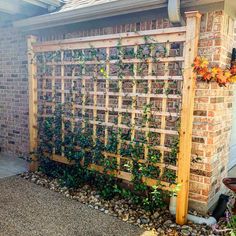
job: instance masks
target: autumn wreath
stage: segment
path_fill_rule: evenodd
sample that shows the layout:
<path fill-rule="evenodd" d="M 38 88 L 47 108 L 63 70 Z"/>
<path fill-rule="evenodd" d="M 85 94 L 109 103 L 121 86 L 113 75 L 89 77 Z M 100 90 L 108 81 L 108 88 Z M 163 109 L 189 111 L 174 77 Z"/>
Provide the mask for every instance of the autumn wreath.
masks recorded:
<path fill-rule="evenodd" d="M 209 66 L 209 61 L 205 58 L 201 57 L 197 56 L 199 57 L 196 57 L 193 64 L 194 72 L 196 73 L 197 77 L 203 80 L 208 82 L 212 81 L 216 81 L 220 86 L 226 86 L 227 83 L 235 83 L 236 81 L 236 65 L 234 65 L 229 69 L 223 69 L 218 66 L 210 67 Z"/>

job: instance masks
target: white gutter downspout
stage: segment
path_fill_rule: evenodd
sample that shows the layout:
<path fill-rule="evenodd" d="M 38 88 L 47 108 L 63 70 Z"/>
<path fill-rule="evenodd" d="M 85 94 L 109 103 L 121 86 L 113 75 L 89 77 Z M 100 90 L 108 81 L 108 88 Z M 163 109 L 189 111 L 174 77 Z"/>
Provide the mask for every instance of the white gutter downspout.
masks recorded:
<path fill-rule="evenodd" d="M 210 226 L 216 224 L 217 222 L 215 218 L 213 217 L 206 218 L 202 217 L 189 214 L 188 213 L 187 218 L 188 220 L 194 223 L 201 224 L 205 224 Z M 176 215 L 176 197 L 174 196 L 172 196 L 170 200 L 170 203 L 169 208 L 170 212 L 172 215 Z"/>
<path fill-rule="evenodd" d="M 168 0 L 168 13 L 169 19 L 171 23 L 179 23 L 181 22 L 180 5 L 180 0 Z"/>

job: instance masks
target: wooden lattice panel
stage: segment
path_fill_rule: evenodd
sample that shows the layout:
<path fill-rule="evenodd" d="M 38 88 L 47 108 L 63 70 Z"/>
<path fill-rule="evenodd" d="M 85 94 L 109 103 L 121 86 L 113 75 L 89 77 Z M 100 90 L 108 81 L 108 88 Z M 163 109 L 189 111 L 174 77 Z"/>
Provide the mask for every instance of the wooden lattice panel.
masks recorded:
<path fill-rule="evenodd" d="M 155 175 L 144 180 L 150 185 L 154 185 L 156 179 L 169 182 L 166 173 L 176 172 L 176 160 L 171 157 L 171 147 L 178 138 L 178 122 L 180 114 L 182 82 L 182 70 L 184 63 L 184 57 L 185 27 L 171 29 L 95 37 L 32 44 L 35 55 L 35 62 L 37 69 L 37 87 L 34 91 L 38 93 L 37 106 L 38 114 L 34 114 L 41 120 L 52 117 L 58 104 L 64 104 L 63 109 L 62 121 L 56 139 L 61 144 L 60 148 L 52 147 L 45 151 L 52 154 L 52 159 L 66 163 L 67 149 L 65 143 L 68 133 L 83 129 L 86 133 L 86 126 L 93 130 L 92 135 L 94 141 L 99 135 L 104 145 L 108 144 L 111 130 L 119 131 L 117 148 L 114 153 L 103 152 L 105 158 L 116 157 L 118 166 L 116 176 L 130 181 L 132 177 L 125 167 L 129 160 L 129 156 L 124 155 L 126 147 L 135 141 L 146 140 L 140 158 L 140 162 L 145 164 L 148 157 L 156 152 L 161 152 L 159 164 L 155 164 L 157 170 Z M 100 170 L 99 163 L 94 163 L 94 167 Z M 39 131 L 39 142 L 41 137 Z"/>
<path fill-rule="evenodd" d="M 120 130 L 118 137 L 118 143 L 112 153 L 102 152 L 101 157 L 115 159 L 118 165 L 117 170 L 112 172 L 116 177 L 131 181 L 133 177 L 127 168 L 123 168 L 130 158 L 124 150 L 126 145 L 135 145 L 139 139 L 146 139 L 139 160 L 141 165 L 149 166 L 149 154 L 156 152 L 162 153 L 158 164 L 152 165 L 155 169 L 154 176 L 142 178 L 150 186 L 162 183 L 165 189 L 170 189 L 169 176 L 173 175 L 176 170 L 176 158 L 172 158 L 173 144 L 175 145 L 179 135 L 179 146 L 177 163 L 178 167 L 177 182 L 180 187 L 177 198 L 176 223 L 183 225 L 187 219 L 192 137 L 192 133 L 195 86 L 194 73 L 191 66 L 197 53 L 201 14 L 197 12 L 186 12 L 186 27 L 179 27 L 143 32 L 101 36 L 37 43 L 34 35 L 28 38 L 29 107 L 30 152 L 32 153 L 32 161 L 29 170 L 37 170 L 38 166 L 37 154 L 35 155 L 41 143 L 42 131 L 49 132 L 50 137 L 43 151 L 47 153 L 52 160 L 66 164 L 73 165 L 74 161 L 70 161 L 67 142 L 71 133 L 91 127 L 91 144 L 89 149 L 82 141 L 80 146 L 74 145 L 69 148 L 90 152 L 97 137 L 102 136 L 101 140 L 105 146 L 109 145 L 112 129 Z M 50 129 L 40 129 L 40 121 L 53 122 L 56 117 L 60 122 L 54 125 L 54 132 L 50 134 Z M 88 167 L 103 172 L 103 167 L 94 162 Z M 154 46 L 146 51 L 147 35 Z M 116 50 L 122 46 L 122 57 Z M 178 120 L 180 120 L 180 128 L 178 128 Z M 124 133 L 127 140 L 123 141 Z M 86 55 L 86 61 L 81 59 Z M 93 57 L 96 50 L 96 58 Z M 144 116 L 146 121 L 142 122 Z M 136 142 L 132 142 L 135 138 Z"/>

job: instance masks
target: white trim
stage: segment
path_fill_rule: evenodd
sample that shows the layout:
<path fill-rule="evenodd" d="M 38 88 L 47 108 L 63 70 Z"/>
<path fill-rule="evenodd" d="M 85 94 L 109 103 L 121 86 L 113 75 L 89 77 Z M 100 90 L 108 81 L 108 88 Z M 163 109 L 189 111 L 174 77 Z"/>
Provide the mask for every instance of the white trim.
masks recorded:
<path fill-rule="evenodd" d="M 6 2 L 0 1 L 0 12 L 2 12 L 10 14 L 18 14 L 22 11 L 21 10 L 19 3 L 15 3 L 15 4 L 12 2 L 8 1 Z"/>
<path fill-rule="evenodd" d="M 48 5 L 37 0 L 23 0 L 23 1 L 31 4 L 37 6 L 44 8 L 48 8 Z"/>
<path fill-rule="evenodd" d="M 232 127 L 230 141 L 230 150 L 229 155 L 228 168 L 229 170 L 235 166 L 236 164 L 236 93 L 234 90 L 233 104 L 233 108 L 232 106 L 233 112 Z"/>
<path fill-rule="evenodd" d="M 123 0 L 121 1 L 117 1 L 100 4 L 95 5 L 87 7 L 75 9 L 69 11 L 57 12 L 30 18 L 14 22 L 14 26 L 19 28 L 23 28 L 23 30 L 28 30 L 39 29 L 58 26 L 68 24 L 87 21 L 89 20 L 124 14 L 134 12 L 140 11 L 140 9 L 145 10 L 156 8 L 167 7 L 167 0 L 136 0 L 135 6 L 133 0 Z"/>
<path fill-rule="evenodd" d="M 44 8 L 48 8 L 50 6 L 56 7 L 60 7 L 61 6 L 61 2 L 58 0 L 21 0 L 23 1 L 31 4 L 37 6 Z"/>
<path fill-rule="evenodd" d="M 44 15 L 34 17 L 14 22 L 14 26 L 23 30 L 27 31 L 41 29 L 58 26 L 75 23 L 104 18 L 114 16 L 154 9 L 163 8 L 168 6 L 168 0 L 135 0 L 135 5 L 133 0 L 116 0 L 118 1 L 107 2 L 99 4 L 86 6 L 71 10 L 65 11 L 60 11 Z M 213 3 L 223 2 L 226 0 L 181 0 L 181 8 L 203 5 Z"/>
<path fill-rule="evenodd" d="M 230 152 L 229 156 L 230 156 L 228 164 L 228 170 L 232 169 L 235 165 L 236 167 L 236 145 L 234 145 L 230 147 Z"/>
<path fill-rule="evenodd" d="M 57 7 L 61 6 L 61 1 L 59 0 L 39 0 L 42 2 L 49 5 Z"/>

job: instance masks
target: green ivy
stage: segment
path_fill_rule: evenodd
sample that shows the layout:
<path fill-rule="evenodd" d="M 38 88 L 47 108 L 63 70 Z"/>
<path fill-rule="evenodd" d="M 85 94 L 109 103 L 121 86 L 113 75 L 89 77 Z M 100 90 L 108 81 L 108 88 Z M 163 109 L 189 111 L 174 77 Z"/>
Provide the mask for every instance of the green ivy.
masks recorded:
<path fill-rule="evenodd" d="M 61 185 L 71 188 L 76 188 L 86 184 L 90 184 L 96 187 L 102 197 L 106 199 L 110 199 L 117 195 L 126 198 L 148 210 L 152 211 L 159 207 L 164 207 L 166 198 L 171 194 L 162 190 L 161 179 L 171 183 L 176 183 L 176 175 L 172 170 L 166 169 L 162 177 L 158 163 L 162 160 L 161 152 L 153 148 L 150 142 L 159 138 L 158 134 L 152 132 L 148 132 L 147 137 L 136 137 L 131 140 L 131 130 L 125 131 L 115 126 L 117 119 L 114 119 L 114 127 L 109 127 L 103 128 L 98 124 L 96 130 L 96 138 L 93 134 L 93 127 L 89 122 L 89 114 L 84 115 L 81 110 L 77 112 L 76 117 L 81 117 L 81 123 L 73 127 L 72 120 L 75 116 L 71 111 L 74 102 L 72 98 L 76 90 L 76 80 L 70 90 L 70 96 L 64 104 L 56 103 L 54 111 L 51 117 L 39 118 L 39 134 L 40 140 L 37 154 L 40 161 L 40 170 L 49 176 L 60 179 Z M 147 67 L 148 59 L 151 58 L 154 62 L 158 62 L 157 54 L 165 56 L 168 52 L 150 37 L 144 37 L 144 44 L 139 46 L 136 53 L 133 48 L 126 48 L 122 46 L 121 39 L 115 49 L 116 53 L 107 58 L 107 55 L 92 47 L 87 50 L 77 50 L 64 52 L 64 60 L 72 60 L 81 62 L 80 68 L 90 73 L 93 81 L 98 81 L 99 75 L 109 80 L 104 62 L 102 66 L 94 65 L 93 69 L 86 67 L 86 61 L 117 60 L 114 64 L 117 69 L 117 76 L 121 82 L 124 78 L 126 73 L 133 77 L 134 73 L 134 66 L 128 63 L 124 63 L 123 59 L 140 59 L 142 62 L 137 65 L 138 74 L 143 75 Z M 153 121 L 152 114 L 153 103 L 143 104 L 143 110 L 141 120 L 140 128 L 146 127 L 148 123 Z M 117 178 L 115 173 L 119 172 L 124 167 L 132 176 L 132 185 L 131 189 L 122 187 L 121 180 Z M 64 154 L 66 158 L 77 163 L 72 166 L 56 163 L 50 160 L 50 156 L 53 152 L 58 155 Z M 173 141 L 167 162 L 170 164 L 176 164 L 179 141 L 177 139 Z M 123 157 L 128 158 L 125 164 L 118 165 L 117 159 L 111 156 L 104 156 L 104 152 L 115 154 L 119 154 Z M 130 114 L 127 107 L 127 112 L 122 112 L 122 123 L 130 127 Z M 89 164 L 96 164 L 102 166 L 104 170 L 103 173 L 88 169 Z M 146 178 L 156 179 L 156 185 L 150 187 L 142 180 Z M 85 94 L 80 96 L 80 106 L 84 97 L 86 106 L 90 102 L 88 94 Z M 50 54 L 49 60 L 59 60 L 61 54 L 57 51 L 54 55 Z M 49 102 L 55 102 L 56 97 L 52 98 L 45 96 L 43 100 Z M 108 133 L 107 145 L 104 141 L 105 128 Z M 168 87 L 164 92 L 168 95 L 173 91 Z M 158 88 L 155 93 L 163 93 L 163 88 Z M 39 56 L 37 60 L 44 62 L 44 57 Z M 115 84 L 115 89 L 118 93 L 121 88 Z M 146 147 L 149 150 L 147 156 L 144 155 Z M 138 84 L 141 82 L 134 79 L 132 82 Z M 132 105 L 136 104 L 136 100 L 132 99 Z M 65 131 L 62 139 L 62 128 Z M 146 94 L 149 88 L 144 88 Z M 63 117 L 70 117 L 67 121 Z M 121 144 L 121 148 L 118 150 L 119 144 Z M 98 116 L 95 120 L 99 122 Z"/>

